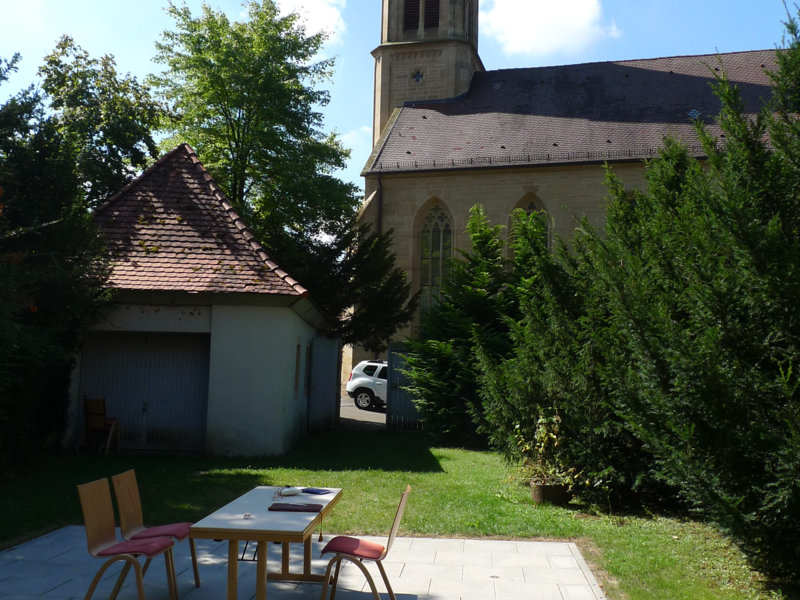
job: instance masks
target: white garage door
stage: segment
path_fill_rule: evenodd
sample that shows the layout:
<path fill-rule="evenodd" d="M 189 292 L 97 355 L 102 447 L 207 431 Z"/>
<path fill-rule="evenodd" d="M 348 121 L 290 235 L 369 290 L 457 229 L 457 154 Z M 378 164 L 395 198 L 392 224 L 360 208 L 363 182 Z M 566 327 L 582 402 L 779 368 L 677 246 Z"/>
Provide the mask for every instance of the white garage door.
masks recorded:
<path fill-rule="evenodd" d="M 81 355 L 81 370 L 80 393 L 88 397 L 105 397 L 107 416 L 120 419 L 123 449 L 130 450 L 195 452 L 204 450 L 208 392 L 210 336 L 205 334 L 132 333 L 90 332 L 85 335 Z"/>

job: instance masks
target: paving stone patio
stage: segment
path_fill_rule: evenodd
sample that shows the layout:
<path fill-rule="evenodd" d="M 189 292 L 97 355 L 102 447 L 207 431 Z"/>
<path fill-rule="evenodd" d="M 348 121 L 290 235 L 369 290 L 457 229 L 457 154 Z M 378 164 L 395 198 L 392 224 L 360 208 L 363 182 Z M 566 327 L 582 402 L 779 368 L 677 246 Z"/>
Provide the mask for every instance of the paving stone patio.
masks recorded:
<path fill-rule="evenodd" d="M 574 543 L 415 538 L 397 538 L 384 565 L 398 600 L 452 600 L 465 599 L 506 600 L 598 600 L 605 597 Z M 59 600 L 82 599 L 103 561 L 90 556 L 86 550 L 84 527 L 69 526 L 0 553 L 0 600 L 30 600 L 40 598 Z M 194 588 L 188 542 L 174 546 L 180 600 L 226 600 L 227 544 L 197 540 L 201 588 Z M 318 600 L 321 594 L 321 584 L 268 581 L 267 600 Z M 336 598 L 340 600 L 368 600 L 372 597 L 363 575 L 355 566 L 347 565 L 341 572 Z M 154 560 L 144 580 L 146 600 L 169 600 L 163 559 Z M 255 594 L 255 562 L 240 562 L 238 600 L 251 600 Z M 121 567 L 117 562 L 107 571 L 94 596 L 99 600 L 109 596 Z M 328 560 L 318 558 L 322 545 L 314 540 L 312 572 L 323 573 Z M 136 600 L 134 577 L 130 573 L 118 600 Z M 272 571 L 280 566 L 280 546 L 271 544 L 267 570 Z M 374 563 L 370 568 L 383 599 L 388 597 Z M 301 565 L 303 547 L 292 545 L 292 557 Z M 384 543 L 386 538 L 365 538 Z"/>

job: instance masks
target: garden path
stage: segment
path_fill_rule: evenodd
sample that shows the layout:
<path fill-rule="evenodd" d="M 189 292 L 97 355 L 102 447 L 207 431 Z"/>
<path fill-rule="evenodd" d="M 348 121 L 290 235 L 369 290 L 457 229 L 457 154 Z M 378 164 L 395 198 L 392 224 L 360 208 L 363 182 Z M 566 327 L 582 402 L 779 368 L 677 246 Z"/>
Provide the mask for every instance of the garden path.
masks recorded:
<path fill-rule="evenodd" d="M 384 564 L 398 600 L 600 600 L 605 597 L 575 544 L 558 542 L 414 538 L 397 538 Z M 102 561 L 91 557 L 86 550 L 85 528 L 78 526 L 68 526 L 26 543 L 0 552 L 0 600 L 31 600 L 38 598 L 57 600 L 82 599 Z M 180 600 L 223 600 L 226 594 L 227 562 L 227 543 L 197 540 L 201 588 L 194 588 L 188 542 L 174 546 Z M 269 600 L 317 600 L 321 594 L 321 584 L 270 581 L 266 589 Z M 372 598 L 364 578 L 358 569 L 348 564 L 341 572 L 336 598 L 340 600 L 368 600 Z M 157 558 L 145 578 L 146 600 L 169 600 L 162 559 Z M 255 593 L 255 562 L 241 562 L 239 568 L 239 600 L 254 598 Z M 116 563 L 106 573 L 95 594 L 96 599 L 108 598 L 122 564 Z M 319 558 L 322 544 L 314 539 L 312 572 L 323 574 L 328 560 Z M 137 600 L 132 573 L 118 598 L 122 600 Z M 271 544 L 268 565 L 270 571 L 280 565 L 280 546 Z M 373 564 L 369 564 L 384 599 L 388 597 Z M 292 545 L 292 553 L 296 560 L 302 559 L 302 545 Z M 386 538 L 368 538 L 382 543 Z"/>

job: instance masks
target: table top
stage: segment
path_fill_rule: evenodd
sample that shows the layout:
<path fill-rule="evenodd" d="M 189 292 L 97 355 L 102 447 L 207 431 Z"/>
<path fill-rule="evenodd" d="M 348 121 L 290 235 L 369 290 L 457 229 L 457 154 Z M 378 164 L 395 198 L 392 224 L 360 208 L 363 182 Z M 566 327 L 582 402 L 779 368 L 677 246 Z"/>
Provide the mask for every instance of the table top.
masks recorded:
<path fill-rule="evenodd" d="M 321 488 L 331 490 L 330 494 L 319 495 L 302 493 L 298 495 L 272 499 L 281 487 L 267 486 L 259 486 L 248 492 L 191 526 L 191 537 L 205 539 L 246 539 L 253 540 L 295 535 L 305 537 L 311 534 L 342 496 L 342 488 Z M 322 512 L 302 512 L 268 511 L 268 507 L 274 503 L 309 504 L 322 504 Z M 244 519 L 244 513 L 250 513 L 251 519 Z"/>

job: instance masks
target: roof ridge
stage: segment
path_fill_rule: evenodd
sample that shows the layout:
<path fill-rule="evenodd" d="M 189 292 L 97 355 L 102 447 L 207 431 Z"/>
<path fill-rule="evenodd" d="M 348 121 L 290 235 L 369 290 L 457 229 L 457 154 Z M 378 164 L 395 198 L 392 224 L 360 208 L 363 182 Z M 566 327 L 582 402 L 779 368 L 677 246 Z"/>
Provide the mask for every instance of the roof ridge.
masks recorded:
<path fill-rule="evenodd" d="M 185 145 L 188 147 L 188 144 L 179 144 L 160 158 L 152 165 L 144 171 L 133 180 L 112 196 L 105 202 L 94 209 L 92 212 L 96 214 L 104 210 L 119 199 L 123 195 L 138 185 L 144 178 L 163 164 L 169 158 Z"/>
<path fill-rule="evenodd" d="M 751 50 L 682 55 L 676 55 L 646 58 L 626 59 L 599 61 L 594 61 L 556 65 L 544 65 L 533 67 L 522 67 L 486 70 L 482 72 L 476 72 L 476 74 L 489 74 L 505 72 L 524 71 L 530 71 L 538 69 L 543 69 L 572 67 L 588 65 L 616 64 L 623 63 L 645 62 L 652 61 L 685 58 L 696 58 L 707 57 L 711 58 L 715 57 L 768 52 L 773 52 L 781 48 L 773 48 L 771 49 Z"/>
<path fill-rule="evenodd" d="M 307 297 L 309 292 L 275 263 L 271 259 L 250 229 L 245 223 L 206 169 L 195 152 L 188 143 L 184 142 L 171 152 L 167 156 L 179 148 L 185 149 L 189 158 L 197 169 L 213 194 L 221 203 L 223 208 L 236 228 L 258 257 L 266 264 L 270 271 L 280 278 L 303 297 Z"/>

